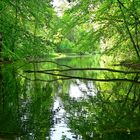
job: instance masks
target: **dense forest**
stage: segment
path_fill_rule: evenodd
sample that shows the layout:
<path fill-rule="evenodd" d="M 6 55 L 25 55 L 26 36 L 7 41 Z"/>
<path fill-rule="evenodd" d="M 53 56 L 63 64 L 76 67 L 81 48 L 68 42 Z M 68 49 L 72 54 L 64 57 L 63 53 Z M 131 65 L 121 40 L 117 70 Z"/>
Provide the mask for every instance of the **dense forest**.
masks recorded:
<path fill-rule="evenodd" d="M 140 48 L 139 43 L 139 4 L 140 4 L 138 0 L 133 1 L 122 1 L 118 0 L 110 1 L 103 0 L 103 1 L 90 0 L 80 1 L 73 1 L 69 3 L 65 3 L 59 7 L 60 11 L 55 12 L 55 9 L 49 0 L 37 1 L 21 1 L 17 0 L 13 1 L 8 0 L 6 1 L 1 1 L 0 31 L 1 45 L 1 59 L 8 60 L 26 59 L 30 56 L 31 57 L 39 58 L 46 57 L 53 53 L 78 53 L 82 54 L 86 53 L 93 54 L 98 52 L 113 56 L 114 60 L 123 61 L 127 59 L 134 61 L 138 61 L 140 56 L 139 52 Z"/>
<path fill-rule="evenodd" d="M 105 140 L 119 140 L 124 139 L 129 140 L 136 140 L 140 139 L 140 84 L 140 0 L 53 0 L 1 0 L 0 3 L 0 139 L 7 140 L 15 140 L 16 136 L 23 140 L 34 139 L 38 140 L 51 139 L 50 129 L 54 124 L 52 120 L 54 116 L 52 109 L 54 100 L 59 97 L 67 113 L 67 124 L 78 140 L 102 139 Z M 85 94 L 84 99 L 78 98 L 71 98 L 69 95 L 71 87 L 75 87 L 75 93 L 77 87 L 83 84 L 86 85 L 86 89 L 90 84 L 88 90 L 79 91 Z M 94 89 L 94 96 L 88 95 Z M 65 134 L 61 139 L 68 140 Z M 91 82 L 95 87 L 91 88 Z"/>

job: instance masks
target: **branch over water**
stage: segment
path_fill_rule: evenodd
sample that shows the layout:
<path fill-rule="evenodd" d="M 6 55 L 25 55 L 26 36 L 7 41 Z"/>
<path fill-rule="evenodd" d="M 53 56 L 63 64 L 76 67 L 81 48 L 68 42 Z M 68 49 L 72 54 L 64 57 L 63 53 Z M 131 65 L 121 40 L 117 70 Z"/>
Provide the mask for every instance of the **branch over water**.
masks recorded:
<path fill-rule="evenodd" d="M 140 70 L 130 71 L 118 70 L 107 68 L 70 68 L 66 69 L 52 69 L 46 70 L 34 71 L 30 70 L 24 71 L 29 73 L 34 72 L 44 73 L 47 72 L 57 72 L 72 71 L 103 71 L 116 72 L 126 74 L 137 74 L 138 73 L 139 75 L 140 71 Z"/>
<path fill-rule="evenodd" d="M 71 68 L 73 69 L 57 70 L 52 69 L 50 70 L 36 71 L 28 70 L 24 72 L 31 73 L 39 73 L 46 74 L 54 76 L 59 76 L 65 78 L 71 79 L 75 79 L 90 80 L 102 82 L 118 82 L 116 81 L 125 82 L 130 82 L 140 84 L 140 81 L 136 80 L 129 79 L 125 78 L 119 79 L 120 78 L 114 79 L 116 78 L 108 79 L 103 79 L 91 78 L 85 77 L 73 76 L 62 74 L 54 73 L 48 72 L 51 71 L 55 71 L 53 72 L 58 71 L 62 71 L 77 70 L 83 70 L 81 69 L 86 70 L 89 68 L 77 68 L 79 69 L 75 68 Z M 125 73 L 123 72 L 127 73 L 125 71 L 115 70 L 113 71 L 116 72 L 120 72 Z M 92 69 L 96 70 L 99 69 L 97 70 L 101 69 L 100 70 L 102 69 L 103 71 L 103 68 L 92 68 Z M 106 71 L 111 70 L 112 72 L 112 69 L 108 69 L 104 68 L 104 70 L 108 70 Z M 90 67 L 89 70 L 91 70 L 91 69 Z M 130 72 L 133 73 L 135 72 Z"/>

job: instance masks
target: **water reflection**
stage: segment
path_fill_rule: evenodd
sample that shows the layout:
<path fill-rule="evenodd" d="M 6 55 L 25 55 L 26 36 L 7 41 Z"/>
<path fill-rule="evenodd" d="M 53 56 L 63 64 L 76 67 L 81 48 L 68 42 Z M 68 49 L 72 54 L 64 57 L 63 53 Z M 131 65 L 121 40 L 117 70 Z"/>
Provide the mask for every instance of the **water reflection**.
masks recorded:
<path fill-rule="evenodd" d="M 140 114 L 140 88 L 139 84 L 135 84 L 132 82 L 99 82 L 75 79 L 65 79 L 64 81 L 60 75 L 49 75 L 45 73 L 38 73 L 34 72 L 30 73 L 24 72 L 27 70 L 37 71 L 54 69 L 64 69 L 67 65 L 71 67 L 89 68 L 94 67 L 99 67 L 99 56 L 93 56 L 95 57 L 58 59 L 53 61 L 56 63 L 43 62 L 41 63 L 28 63 L 25 65 L 16 63 L 16 64 L 0 66 L 0 79 L 1 77 L 0 86 L 0 139 L 9 139 L 32 140 L 34 139 L 39 140 L 50 139 L 54 140 L 69 139 L 73 140 L 76 139 L 82 140 L 99 139 L 109 140 L 128 139 L 136 140 L 140 139 L 140 120 L 139 122 Z M 129 75 L 118 73 L 109 72 L 89 71 L 55 71 L 55 73 L 83 77 L 106 78 L 128 78 L 137 81 L 139 80 L 139 74 L 129 74 Z"/>
<path fill-rule="evenodd" d="M 63 138 L 64 140 L 64 138 L 67 139 L 65 138 L 72 140 L 70 139 L 74 139 L 75 135 L 71 133 L 71 131 L 69 127 L 68 129 L 67 122 L 67 118 L 66 111 L 65 111 L 61 100 L 58 96 L 55 100 L 53 108 L 53 110 L 52 110 L 54 115 L 53 116 L 53 127 L 51 129 L 51 140 L 57 139 L 60 140 Z"/>
<path fill-rule="evenodd" d="M 78 99 L 79 98 L 86 99 L 90 96 L 92 96 L 92 97 L 96 95 L 97 94 L 97 90 L 95 86 L 92 81 L 87 81 L 87 83 L 85 83 L 81 81 L 78 79 L 76 80 L 70 84 L 69 94 L 71 98 L 75 98 Z"/>
<path fill-rule="evenodd" d="M 49 135 L 50 123 L 51 115 L 51 111 L 50 109 L 52 100 L 50 95 L 49 94 L 49 90 L 47 91 L 43 91 L 43 88 L 44 84 L 41 85 L 35 81 L 31 81 L 26 79 L 21 78 L 17 73 L 17 69 L 18 65 L 14 64 L 16 65 L 4 65 L 2 68 L 2 77 L 0 97 L 1 97 L 0 108 L 0 138 L 3 140 L 14 139 L 18 139 L 22 140 L 27 139 L 45 139 L 46 135 Z"/>

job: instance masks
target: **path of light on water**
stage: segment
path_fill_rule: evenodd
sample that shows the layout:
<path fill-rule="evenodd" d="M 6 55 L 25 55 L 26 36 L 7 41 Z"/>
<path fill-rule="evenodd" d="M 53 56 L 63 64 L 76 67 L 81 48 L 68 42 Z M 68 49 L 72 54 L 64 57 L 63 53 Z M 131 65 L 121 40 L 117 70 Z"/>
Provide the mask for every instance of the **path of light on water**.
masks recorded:
<path fill-rule="evenodd" d="M 72 133 L 70 128 L 67 125 L 67 114 L 64 108 L 63 103 L 60 97 L 58 95 L 55 99 L 52 111 L 54 112 L 53 120 L 54 124 L 52 128 L 51 129 L 51 140 L 61 140 L 63 136 L 64 137 L 70 140 L 82 140 L 82 138 L 81 136 L 75 137 L 75 134 Z M 88 81 L 87 84 L 77 79 L 76 81 L 71 83 L 69 89 L 69 96 L 76 99 L 81 98 L 88 99 L 88 96 L 95 96 L 97 92 L 97 90 L 93 82 L 92 81 Z"/>

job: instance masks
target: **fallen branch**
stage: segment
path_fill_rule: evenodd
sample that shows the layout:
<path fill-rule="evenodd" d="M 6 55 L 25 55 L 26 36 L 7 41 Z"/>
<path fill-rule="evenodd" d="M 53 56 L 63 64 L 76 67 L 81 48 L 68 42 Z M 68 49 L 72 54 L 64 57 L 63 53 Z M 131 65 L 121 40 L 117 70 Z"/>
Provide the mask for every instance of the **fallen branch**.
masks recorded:
<path fill-rule="evenodd" d="M 36 72 L 37 73 L 41 73 L 50 75 L 55 76 L 59 76 L 72 79 L 76 79 L 89 80 L 97 81 L 102 82 L 120 82 L 118 81 L 125 82 L 130 82 L 140 84 L 140 81 L 137 81 L 125 78 L 121 79 L 113 79 L 115 78 L 111 79 L 103 79 L 89 78 L 87 77 L 83 78 L 85 77 L 73 76 L 62 74 L 57 74 L 44 71 L 26 71 L 24 72 L 32 73 Z"/>
<path fill-rule="evenodd" d="M 136 73 L 134 74 L 139 73 L 140 73 L 140 70 L 132 71 L 117 70 L 108 68 L 70 68 L 66 69 L 52 69 L 48 70 L 34 71 L 30 70 L 24 71 L 29 73 L 34 72 L 42 72 L 40 73 L 49 72 L 53 72 L 51 71 L 56 72 L 72 71 L 99 71 L 97 70 L 102 71 L 104 71 L 115 72 L 127 74 L 131 74 Z"/>

